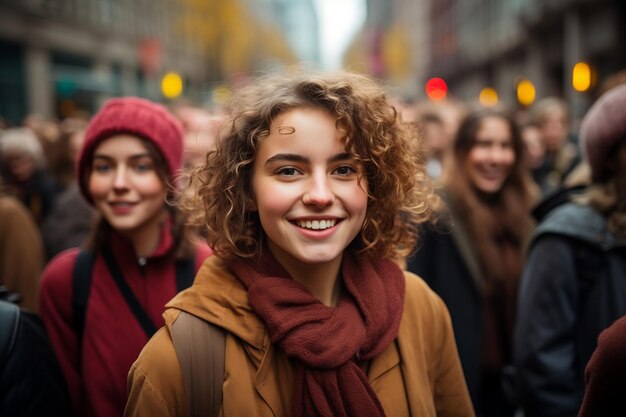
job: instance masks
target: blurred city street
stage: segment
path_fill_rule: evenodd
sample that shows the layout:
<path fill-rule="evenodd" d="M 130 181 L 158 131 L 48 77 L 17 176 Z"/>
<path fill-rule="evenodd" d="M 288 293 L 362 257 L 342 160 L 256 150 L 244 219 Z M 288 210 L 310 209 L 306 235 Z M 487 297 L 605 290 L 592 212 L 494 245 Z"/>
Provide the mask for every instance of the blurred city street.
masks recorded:
<path fill-rule="evenodd" d="M 105 417 L 124 415 L 210 415 L 194 411 L 206 399 L 223 401 L 222 416 L 312 415 L 533 417 L 605 415 L 608 401 L 584 399 L 585 392 L 606 393 L 602 370 L 610 369 L 615 405 L 623 409 L 625 320 L 602 351 L 595 342 L 626 310 L 626 0 L 0 0 L 0 416 L 69 415 Z M 186 316 L 197 323 L 178 334 L 189 349 L 180 354 L 168 332 Z M 197 372 L 197 391 L 182 385 L 184 371 Z"/>
<path fill-rule="evenodd" d="M 127 0 L 0 0 L 0 115 L 10 125 L 20 124 L 27 114 L 60 119 L 82 113 L 92 114 L 109 96 L 137 95 L 164 102 L 183 99 L 207 106 L 218 106 L 231 89 L 257 74 L 296 64 L 323 69 L 344 68 L 369 74 L 383 81 L 398 98 L 408 102 L 426 98 L 425 85 L 430 78 L 440 78 L 446 82 L 447 96 L 467 102 L 503 103 L 509 106 L 527 106 L 542 97 L 556 95 L 566 99 L 574 116 L 579 117 L 590 104 L 606 78 L 626 66 L 625 4 L 617 0 L 553 1 L 525 0 L 488 1 L 476 0 L 415 1 L 411 0 L 176 0 L 133 1 Z M 585 78 L 578 87 L 572 87 L 573 68 L 580 68 Z M 532 89 L 525 96 L 519 85 Z"/>

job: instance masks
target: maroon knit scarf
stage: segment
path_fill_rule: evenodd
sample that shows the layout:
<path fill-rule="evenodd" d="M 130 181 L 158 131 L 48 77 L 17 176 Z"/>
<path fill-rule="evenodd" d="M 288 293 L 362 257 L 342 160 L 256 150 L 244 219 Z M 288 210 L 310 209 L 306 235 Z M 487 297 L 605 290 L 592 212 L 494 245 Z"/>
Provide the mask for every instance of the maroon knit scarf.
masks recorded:
<path fill-rule="evenodd" d="M 260 262 L 240 259 L 230 264 L 231 269 L 241 282 L 248 287 L 250 305 L 266 324 L 272 342 L 278 345 L 294 362 L 293 417 L 308 416 L 341 417 L 356 416 L 381 417 L 385 415 L 381 405 L 366 376 L 356 362 L 373 358 L 387 348 L 397 335 L 403 309 L 405 284 L 403 273 L 395 263 L 387 260 L 371 260 L 345 252 L 342 265 L 342 277 L 346 291 L 335 308 L 325 306 L 305 287 L 292 279 L 268 251 Z"/>

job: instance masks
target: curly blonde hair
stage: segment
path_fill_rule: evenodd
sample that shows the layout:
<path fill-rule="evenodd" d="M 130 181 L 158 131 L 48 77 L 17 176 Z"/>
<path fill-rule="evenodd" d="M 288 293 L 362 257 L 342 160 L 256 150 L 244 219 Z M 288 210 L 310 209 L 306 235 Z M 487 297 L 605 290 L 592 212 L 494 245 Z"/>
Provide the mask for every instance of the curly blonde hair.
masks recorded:
<path fill-rule="evenodd" d="M 336 125 L 341 134 L 347 151 L 354 154 L 363 167 L 368 183 L 368 206 L 365 221 L 359 234 L 350 247 L 360 253 L 392 259 L 399 259 L 413 250 L 417 236 L 417 225 L 431 219 L 433 204 L 436 200 L 431 181 L 426 175 L 423 159 L 418 150 L 418 142 L 410 128 L 402 124 L 395 110 L 387 100 L 382 88 L 365 76 L 344 72 L 330 74 L 286 74 L 263 77 L 237 94 L 228 106 L 229 115 L 219 132 L 215 149 L 207 154 L 205 162 L 187 175 L 188 186 L 181 202 L 182 206 L 196 222 L 204 226 L 207 241 L 217 255 L 224 258 L 254 256 L 260 252 L 264 236 L 258 214 L 250 209 L 253 200 L 252 175 L 258 143 L 269 135 L 271 124 L 278 114 L 291 109 L 311 106 L 325 110 L 338 119 Z"/>

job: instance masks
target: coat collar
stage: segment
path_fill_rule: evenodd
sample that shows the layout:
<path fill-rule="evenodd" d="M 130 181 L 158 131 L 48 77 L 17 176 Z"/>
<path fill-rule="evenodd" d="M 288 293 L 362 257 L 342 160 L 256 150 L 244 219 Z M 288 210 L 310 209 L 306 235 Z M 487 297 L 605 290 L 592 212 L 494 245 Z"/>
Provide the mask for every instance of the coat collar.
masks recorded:
<path fill-rule="evenodd" d="M 136 263 L 137 256 L 131 240 L 120 233 L 112 229 L 109 241 L 109 243 L 117 259 L 125 259 L 130 256 L 134 257 Z M 172 235 L 172 220 L 170 216 L 164 223 L 162 228 L 158 245 L 154 250 L 147 258 L 148 260 L 162 257 L 167 255 L 172 251 L 174 244 L 174 239 Z"/>
<path fill-rule="evenodd" d="M 270 342 L 264 325 L 249 305 L 248 301 L 247 290 L 243 285 L 228 269 L 224 262 L 218 256 L 211 256 L 205 260 L 197 274 L 192 286 L 177 295 L 166 306 L 166 324 L 171 325 L 177 316 L 177 310 L 185 311 L 211 323 L 218 325 L 258 350 L 265 351 Z"/>

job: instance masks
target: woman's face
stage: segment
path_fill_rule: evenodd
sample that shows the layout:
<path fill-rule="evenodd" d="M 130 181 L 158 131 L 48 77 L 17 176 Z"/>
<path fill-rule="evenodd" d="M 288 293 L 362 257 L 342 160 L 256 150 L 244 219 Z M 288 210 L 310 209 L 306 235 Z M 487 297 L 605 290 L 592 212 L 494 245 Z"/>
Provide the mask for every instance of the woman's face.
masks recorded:
<path fill-rule="evenodd" d="M 547 152 L 556 152 L 563 144 L 566 140 L 567 136 L 567 117 L 565 111 L 560 108 L 554 108 L 546 115 L 540 126 L 544 146 Z"/>
<path fill-rule="evenodd" d="M 464 170 L 470 182 L 475 188 L 484 193 L 491 194 L 499 192 L 510 174 L 516 158 L 515 152 L 513 147 L 512 134 L 509 124 L 506 120 L 496 116 L 488 116 L 482 120 L 477 131 L 475 141 L 466 158 L 464 165 Z"/>
<path fill-rule="evenodd" d="M 5 161 L 9 171 L 15 180 L 19 182 L 27 182 L 33 175 L 37 168 L 34 158 L 25 152 L 14 152 L 16 153 L 11 153 L 5 156 Z"/>
<path fill-rule="evenodd" d="M 358 234 L 365 220 L 368 198 L 367 193 L 368 185 L 365 176 L 358 178 L 363 169 L 345 149 L 335 125 L 335 118 L 323 110 L 307 107 L 302 107 L 283 112 L 275 118 L 270 128 L 270 134 L 259 142 L 253 173 L 254 209 L 258 211 L 262 227 L 267 237 L 270 250 L 283 266 L 302 267 L 312 264 L 331 264 L 338 267 L 344 250 Z"/>
<path fill-rule="evenodd" d="M 119 134 L 106 139 L 96 147 L 93 158 L 92 170 L 89 177 L 88 188 L 96 208 L 113 228 L 125 234 L 140 232 L 146 228 L 160 224 L 161 215 L 165 210 L 165 202 L 167 190 L 166 186 L 159 176 L 155 162 L 148 149 L 139 138 L 125 134 Z"/>

